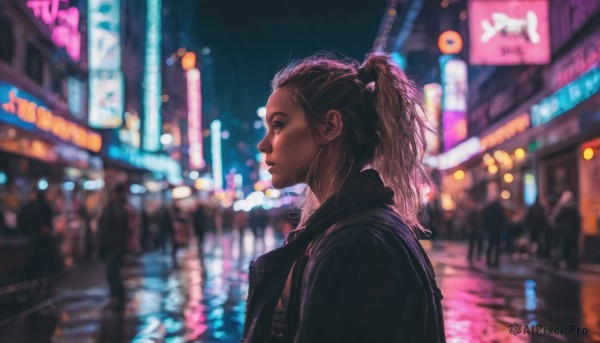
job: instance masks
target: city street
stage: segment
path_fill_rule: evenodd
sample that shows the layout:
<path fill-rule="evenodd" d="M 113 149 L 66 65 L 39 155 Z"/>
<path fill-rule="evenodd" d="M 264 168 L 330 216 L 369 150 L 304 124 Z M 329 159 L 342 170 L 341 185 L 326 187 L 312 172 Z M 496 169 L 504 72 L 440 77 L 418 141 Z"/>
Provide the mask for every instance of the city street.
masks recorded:
<path fill-rule="evenodd" d="M 271 230 L 267 230 L 265 244 L 254 244 L 252 234 L 247 232 L 241 245 L 236 233 L 216 239 L 211 233 L 206 239 L 204 266 L 198 258 L 194 242 L 179 254 L 180 267 L 173 270 L 169 256 L 153 251 L 130 260 L 124 270 L 129 302 L 123 314 L 112 312 L 108 307 L 108 292 L 102 264 L 96 261 L 84 264 L 62 274 L 54 284 L 54 297 L 32 312 L 15 316 L 1 322 L 0 334 L 4 342 L 239 342 L 242 333 L 247 287 L 247 270 L 249 261 L 259 253 L 277 246 Z M 471 267 L 465 260 L 465 245 L 461 243 L 442 243 L 443 247 L 436 247 L 429 252 L 444 296 L 443 302 L 447 340 L 453 342 L 594 342 L 600 341 L 600 274 L 592 271 L 568 272 L 558 271 L 541 263 L 525 262 L 508 263 L 508 257 L 498 270 L 488 271 L 480 262 Z M 510 334 L 509 327 L 513 323 L 551 326 L 570 325 L 588 329 L 588 335 L 568 336 L 551 334 L 534 336 Z"/>

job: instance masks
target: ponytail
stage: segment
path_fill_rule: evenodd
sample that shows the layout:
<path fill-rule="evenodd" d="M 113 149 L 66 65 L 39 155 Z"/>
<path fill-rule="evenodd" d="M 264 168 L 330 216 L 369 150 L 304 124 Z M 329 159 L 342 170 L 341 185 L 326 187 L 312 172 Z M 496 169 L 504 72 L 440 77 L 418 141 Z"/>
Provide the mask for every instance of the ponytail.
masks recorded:
<path fill-rule="evenodd" d="M 412 227 L 422 228 L 417 218 L 418 213 L 421 209 L 423 196 L 431 185 L 431 180 L 422 162 L 424 153 L 427 145 L 425 137 L 426 131 L 430 129 L 422 111 L 422 94 L 406 76 L 402 70 L 385 55 L 381 54 L 369 54 L 359 70 L 359 76 L 364 84 L 368 85 L 374 81 L 374 103 L 379 123 L 378 127 L 379 143 L 375 149 L 375 155 L 370 165 L 378 171 L 384 184 L 394 191 L 395 211 Z"/>

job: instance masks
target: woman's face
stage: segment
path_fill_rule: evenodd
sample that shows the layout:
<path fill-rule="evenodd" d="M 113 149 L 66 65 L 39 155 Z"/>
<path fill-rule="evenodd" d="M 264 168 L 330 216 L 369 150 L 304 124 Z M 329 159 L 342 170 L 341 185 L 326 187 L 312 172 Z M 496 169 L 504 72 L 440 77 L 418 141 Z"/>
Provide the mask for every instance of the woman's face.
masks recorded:
<path fill-rule="evenodd" d="M 266 155 L 266 162 L 269 167 L 269 171 L 272 176 L 272 183 L 274 187 L 280 189 L 296 184 L 306 182 L 307 174 L 310 166 L 316 158 L 317 152 L 317 147 L 307 125 L 304 111 L 293 102 L 290 91 L 286 87 L 276 89 L 269 98 L 266 107 L 267 111 L 266 122 L 268 130 L 265 137 L 258 145 L 258 149 Z"/>

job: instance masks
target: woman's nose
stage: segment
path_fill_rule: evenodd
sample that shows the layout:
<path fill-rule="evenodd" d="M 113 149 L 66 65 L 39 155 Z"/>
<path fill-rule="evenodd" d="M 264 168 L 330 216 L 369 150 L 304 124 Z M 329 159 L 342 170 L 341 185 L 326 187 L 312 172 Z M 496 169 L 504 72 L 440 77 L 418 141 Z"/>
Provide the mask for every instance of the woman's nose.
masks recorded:
<path fill-rule="evenodd" d="M 269 152 L 270 148 L 270 145 L 267 140 L 267 137 L 266 137 L 262 139 L 257 146 L 258 150 L 263 153 L 265 153 Z"/>

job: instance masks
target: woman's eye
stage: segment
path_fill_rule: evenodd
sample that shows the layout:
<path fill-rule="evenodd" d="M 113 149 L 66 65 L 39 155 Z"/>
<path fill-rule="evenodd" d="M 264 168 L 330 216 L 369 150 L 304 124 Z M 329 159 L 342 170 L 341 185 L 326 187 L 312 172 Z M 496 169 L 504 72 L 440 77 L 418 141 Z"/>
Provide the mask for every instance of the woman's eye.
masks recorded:
<path fill-rule="evenodd" d="M 283 125 L 279 122 L 275 122 L 272 124 L 272 128 L 276 130 L 281 128 Z"/>

